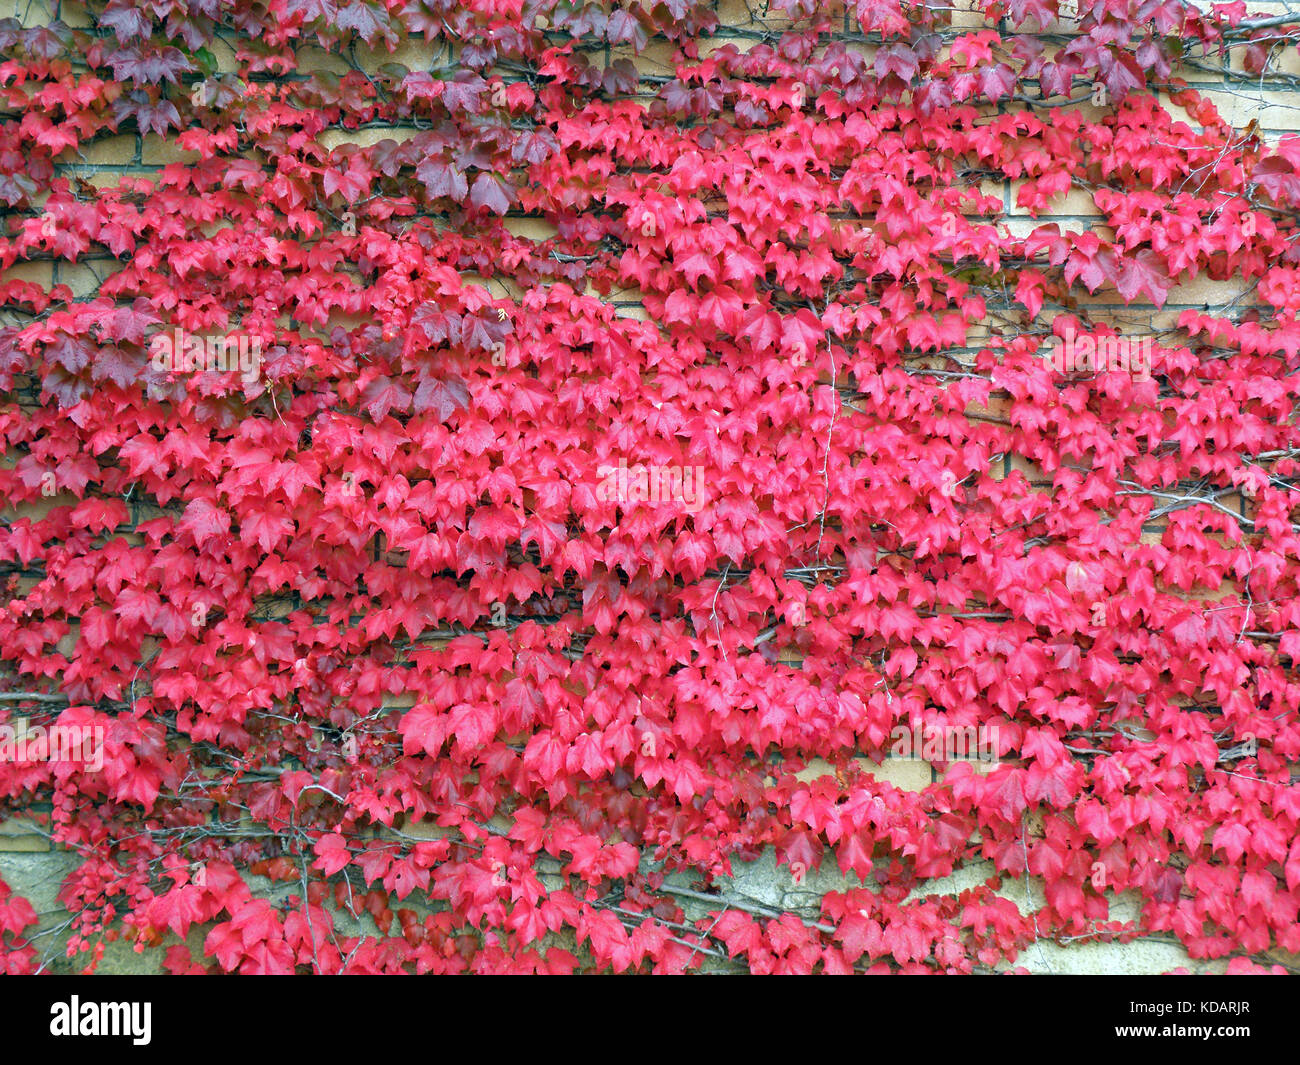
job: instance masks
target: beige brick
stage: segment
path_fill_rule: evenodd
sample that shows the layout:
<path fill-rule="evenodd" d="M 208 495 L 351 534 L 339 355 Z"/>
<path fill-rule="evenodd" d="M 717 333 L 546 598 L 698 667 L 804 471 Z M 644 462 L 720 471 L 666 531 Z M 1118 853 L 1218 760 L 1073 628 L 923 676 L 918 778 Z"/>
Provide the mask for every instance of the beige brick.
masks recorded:
<path fill-rule="evenodd" d="M 1148 304 L 1136 303 L 1128 307 L 1118 302 L 1120 297 L 1112 290 L 1098 292 L 1095 296 L 1088 296 L 1086 292 L 1079 295 L 1076 316 L 1093 326 L 1109 326 L 1123 336 L 1149 335 L 1152 327 L 1150 321 L 1152 309 Z M 1044 337 L 1044 347 L 1049 342 Z M 1055 322 L 1055 315 L 1048 321 Z"/>
<path fill-rule="evenodd" d="M 1147 317 L 1147 326 L 1156 333 L 1160 333 L 1178 328 L 1178 318 L 1182 312 L 1174 310 L 1158 312 Z M 1174 338 L 1166 337 L 1163 343 L 1170 344 Z"/>
<path fill-rule="evenodd" d="M 1019 238 L 1027 237 L 1037 229 L 1050 223 L 1050 219 L 1034 219 L 1024 214 L 1006 218 L 1007 231 L 1014 237 Z M 1087 227 L 1082 224 L 1072 224 L 1068 226 L 1061 226 L 1062 232 L 1079 232 Z"/>
<path fill-rule="evenodd" d="M 887 782 L 902 790 L 915 791 L 923 790 L 932 783 L 931 764 L 920 760 L 898 759 L 887 759 L 884 763 L 876 764 L 860 758 L 859 763 L 878 780 Z"/>
<path fill-rule="evenodd" d="M 423 840 L 433 840 L 456 837 L 457 833 L 455 829 L 441 826 L 432 820 L 423 818 L 416 820 L 406 820 L 402 823 L 394 825 L 393 829 L 380 828 L 380 837 L 397 838 L 411 838 Z"/>
<path fill-rule="evenodd" d="M 811 759 L 806 768 L 795 774 L 795 779 L 807 783 L 812 782 L 833 773 L 833 768 L 829 762 L 819 758 Z"/>
<path fill-rule="evenodd" d="M 517 302 L 522 300 L 525 289 L 510 278 L 506 277 L 489 278 L 473 273 L 465 273 L 461 275 L 463 285 L 481 285 L 487 289 L 493 299 L 509 299 Z"/>
<path fill-rule="evenodd" d="M 977 415 L 987 418 L 1005 419 L 1008 415 L 1011 408 L 1011 402 L 1008 396 L 991 396 L 987 405 L 973 402 L 967 405 L 963 413 L 967 416 Z"/>
<path fill-rule="evenodd" d="M 1036 463 L 1019 454 L 1013 453 L 1009 457 L 1009 464 L 1011 471 L 1021 473 L 1031 484 L 1040 485 L 1050 485 L 1053 481 L 1052 477 Z"/>
<path fill-rule="evenodd" d="M 1202 128 L 1199 122 L 1195 121 L 1187 111 L 1182 107 L 1173 103 L 1167 94 L 1159 93 L 1157 98 L 1163 110 L 1167 112 L 1175 122 L 1184 124 L 1194 130 L 1198 130 Z"/>
<path fill-rule="evenodd" d="M 992 25 L 976 0 L 952 0 L 951 23 L 952 29 L 965 30 L 978 30 Z"/>
<path fill-rule="evenodd" d="M 347 73 L 351 69 L 346 61 L 336 53 L 327 52 L 319 47 L 311 46 L 303 46 L 296 50 L 298 62 L 298 74 L 309 75 L 318 71 L 334 73 L 341 76 Z"/>
<path fill-rule="evenodd" d="M 1065 192 L 1048 200 L 1046 205 L 1038 210 L 1038 217 L 1045 219 L 1052 215 L 1098 215 L 1091 190 L 1072 187 Z M 1013 180 L 1010 184 L 1009 200 L 1013 214 L 1027 214 L 1029 209 L 1018 206 L 1019 192 L 1028 183 L 1023 180 Z"/>
<path fill-rule="evenodd" d="M 65 505 L 70 502 L 70 498 L 61 498 L 57 495 L 52 497 L 42 497 L 24 502 L 11 508 L 15 519 L 27 518 L 34 522 L 44 519 L 56 507 Z M 11 509 L 7 505 L 3 510 L 7 511 Z"/>
<path fill-rule="evenodd" d="M 52 850 L 47 831 L 33 819 L 24 817 L 12 817 L 4 821 L 0 821 L 0 852 L 40 852 Z"/>
<path fill-rule="evenodd" d="M 202 223 L 199 227 L 200 232 L 206 237 L 210 238 L 220 231 L 226 230 L 234 228 L 234 224 L 229 218 L 222 218 Z"/>
<path fill-rule="evenodd" d="M 1042 28 L 1042 33 L 1053 36 L 1061 36 L 1076 37 L 1080 35 L 1080 22 L 1077 15 L 1072 16 L 1063 13 L 1061 17 L 1049 20 L 1047 24 Z M 1032 32 L 1032 24 L 1026 23 L 1021 29 Z"/>
<path fill-rule="evenodd" d="M 44 261 L 19 263 L 10 267 L 4 272 L 6 279 L 32 282 L 49 289 L 53 287 L 53 263 Z"/>
<path fill-rule="evenodd" d="M 384 140 L 391 140 L 400 143 L 410 139 L 420 132 L 417 127 L 370 127 L 355 130 L 331 129 L 321 132 L 317 141 L 326 149 L 332 151 L 341 145 L 350 144 L 362 147 L 370 147 Z"/>
<path fill-rule="evenodd" d="M 235 48 L 226 39 L 219 38 L 207 42 L 205 47 L 215 62 L 217 73 L 232 74 L 239 73 L 242 65 L 237 58 Z M 183 91 L 188 95 L 189 89 L 187 85 Z M 197 72 L 190 76 L 200 76 Z M 66 4 L 64 10 L 69 10 Z"/>
<path fill-rule="evenodd" d="M 128 165 L 136 160 L 136 139 L 134 135 L 119 135 L 83 144 L 80 150 L 81 160 L 87 164 Z"/>
<path fill-rule="evenodd" d="M 713 37 L 701 37 L 698 42 L 698 54 L 702 60 L 727 46 L 731 46 L 741 53 L 745 53 L 761 42 L 754 38 L 726 34 L 724 29 L 720 27 L 720 32 Z"/>
<path fill-rule="evenodd" d="M 900 759 L 888 759 L 883 763 L 876 763 L 859 755 L 853 759 L 862 770 L 870 774 L 877 780 L 887 782 L 900 789 L 914 791 L 922 790 L 932 782 L 930 764 L 920 760 Z M 806 768 L 794 776 L 802 782 L 811 782 L 833 774 L 834 770 L 830 763 L 820 758 L 810 760 Z"/>
<path fill-rule="evenodd" d="M 671 77 L 675 75 L 674 55 L 677 51 L 677 46 L 674 42 L 652 38 L 638 55 L 630 45 L 621 45 L 610 50 L 610 62 L 625 59 L 631 61 L 641 75 L 646 75 Z"/>
<path fill-rule="evenodd" d="M 87 182 L 97 188 L 114 188 L 121 184 L 124 173 L 119 170 L 103 169 L 85 176 Z"/>
<path fill-rule="evenodd" d="M 8 835 L 0 834 L 0 852 L 47 852 L 51 850 L 50 841 L 38 835 Z"/>
<path fill-rule="evenodd" d="M 93 15 L 87 10 L 78 5 L 66 3 L 61 7 L 60 17 L 64 24 L 73 28 L 85 28 L 94 26 L 96 23 Z"/>
<path fill-rule="evenodd" d="M 1260 126 L 1271 129 L 1294 128 L 1300 126 L 1300 94 L 1276 91 L 1263 91 L 1244 86 L 1230 88 L 1201 90 L 1204 96 L 1214 102 L 1224 120 L 1236 128 L 1243 128 L 1252 121 L 1258 122 Z"/>
<path fill-rule="evenodd" d="M 983 761 L 977 758 L 972 757 L 968 758 L 955 759 L 947 764 L 947 768 L 943 770 L 935 769 L 936 783 L 945 782 L 949 776 L 958 773 L 958 766 L 969 766 L 977 775 L 986 776 L 997 770 L 999 766 L 1006 763 L 995 761 Z M 960 770 L 962 774 L 966 770 Z"/>
<path fill-rule="evenodd" d="M 151 133 L 144 135 L 142 143 L 141 160 L 144 165 L 163 165 L 171 163 L 196 163 L 201 157 L 200 153 L 182 149 L 172 139 Z"/>
<path fill-rule="evenodd" d="M 792 23 L 788 17 L 772 9 L 765 0 L 718 0 L 715 8 L 721 26 L 744 28 L 777 30 L 788 28 Z"/>
<path fill-rule="evenodd" d="M 506 229 L 514 236 L 540 242 L 552 239 L 558 236 L 558 229 L 550 223 L 542 219 L 530 218 L 508 217 L 504 220 Z"/>
<path fill-rule="evenodd" d="M 379 39 L 373 47 L 358 43 L 356 50 L 357 61 L 365 70 L 372 71 L 391 63 L 399 64 L 411 71 L 425 71 L 448 61 L 447 46 L 442 42 L 432 43 L 422 38 L 413 36 L 410 40 L 401 43 L 391 54 Z"/>
<path fill-rule="evenodd" d="M 50 24 L 55 21 L 53 0 L 15 0 L 15 3 L 7 5 L 0 12 L 0 17 L 16 18 L 23 28 L 31 28 Z"/>
<path fill-rule="evenodd" d="M 1249 283 L 1240 278 L 1221 281 L 1215 281 L 1203 275 L 1195 279 L 1184 281 L 1171 287 L 1166 302 L 1173 304 L 1190 304 L 1195 305 L 1208 304 L 1212 307 L 1225 304 L 1245 295 L 1249 288 Z"/>
<path fill-rule="evenodd" d="M 91 265 L 83 263 L 60 264 L 59 279 L 60 283 L 68 285 L 76 296 L 83 297 L 96 293 L 104 280 L 114 272 L 111 266 L 104 264 Z"/>
<path fill-rule="evenodd" d="M 612 287 L 608 294 L 603 296 L 589 283 L 584 290 L 584 295 L 609 302 L 622 303 L 641 303 L 644 297 L 638 288 L 626 288 Z"/>
<path fill-rule="evenodd" d="M 876 55 L 879 50 L 879 44 L 868 42 L 849 41 L 845 43 L 845 50 L 852 53 L 856 53 L 862 56 L 866 62 L 869 71 L 874 64 Z"/>
<path fill-rule="evenodd" d="M 1202 91 L 1206 88 L 1227 85 L 1231 87 L 1233 83 L 1220 68 L 1218 56 L 1206 57 L 1197 55 L 1188 57 L 1177 69 L 1178 75 L 1185 77 L 1196 85 L 1198 91 Z"/>

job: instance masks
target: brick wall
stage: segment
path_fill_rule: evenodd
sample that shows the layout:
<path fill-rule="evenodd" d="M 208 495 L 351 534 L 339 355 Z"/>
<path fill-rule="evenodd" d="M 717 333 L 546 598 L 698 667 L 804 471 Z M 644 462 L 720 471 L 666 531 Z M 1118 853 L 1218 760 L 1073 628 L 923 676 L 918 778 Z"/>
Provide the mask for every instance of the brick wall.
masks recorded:
<path fill-rule="evenodd" d="M 1300 130 L 1300 55 L 1292 48 L 1267 76 L 1245 73 L 1238 52 L 1230 62 L 1192 50 L 1176 73 L 1214 100 L 1224 117 L 1239 128 L 1256 121 L 1262 136 L 1272 144 L 1286 131 Z M 69 917 L 55 898 L 60 882 L 76 864 L 75 857 L 51 845 L 36 816 L 12 816 L 0 823 L 0 875 L 19 893 L 29 896 L 41 916 L 40 946 L 52 972 L 72 970 L 62 951 Z M 1193 961 L 1173 938 L 1150 938 L 1125 945 L 1097 943 L 1084 938 L 1068 943 L 1040 942 L 1022 955 L 1018 964 L 1041 973 L 1149 973 L 1185 967 L 1193 971 L 1221 972 L 1226 963 Z M 115 185 L 125 176 L 149 174 L 164 164 L 196 158 L 157 134 L 105 134 L 66 156 L 58 171 L 100 188 Z M 1239 309 L 1250 302 L 1245 283 L 1200 279 L 1177 286 L 1162 309 L 1083 299 L 1091 311 L 1130 334 L 1172 328 L 1181 309 L 1221 311 L 1236 302 Z M 754 864 L 739 867 L 729 891 L 763 906 L 783 909 L 814 905 L 820 892 L 845 886 L 831 863 L 796 886 L 770 853 Z M 1001 199 L 1010 231 L 1019 235 L 1048 220 L 1075 231 L 1097 226 L 1097 215 L 1087 190 L 1075 189 L 1054 199 L 1050 210 L 1035 217 L 1017 206 L 1018 181 L 984 182 L 982 192 Z M 760 0 L 723 0 L 716 6 L 722 23 L 716 35 L 700 44 L 700 57 L 727 43 L 746 50 L 789 24 Z M 31 262 L 17 265 L 6 275 L 49 285 L 67 284 L 78 298 L 90 296 L 118 264 L 113 258 L 89 258 L 78 262 Z M 605 49 L 611 57 L 632 59 L 643 76 L 639 100 L 646 105 L 662 79 L 672 76 L 673 44 L 655 40 L 639 57 L 629 49 Z M 920 790 L 938 778 L 938 771 L 924 760 L 890 760 L 869 770 L 903 789 Z M 396 54 L 357 49 L 370 69 L 395 60 L 416 71 L 445 60 L 436 47 L 408 44 Z M 110 944 L 100 972 L 160 972 L 161 951 L 137 956 L 127 944 Z M 402 140 L 415 134 L 415 128 L 386 126 L 354 131 L 327 129 L 318 139 L 328 149 L 344 143 L 372 144 L 384 138 Z M 995 871 L 990 863 L 978 863 L 926 885 L 924 893 L 955 893 L 982 882 Z M 1001 892 L 1025 912 L 1043 904 L 1042 884 L 1028 874 Z M 55 0 L 16 0 L 12 14 L 27 26 L 41 25 L 54 17 Z M 946 37 L 986 25 L 983 16 L 966 0 L 955 0 Z M 556 231 L 540 218 L 515 215 L 507 223 L 515 235 L 541 241 Z M 993 473 L 1001 477 L 1016 469 L 1045 488 L 1051 481 L 1025 459 L 1012 454 Z M 646 318 L 634 290 L 615 290 L 608 298 L 622 315 Z M 343 73 L 349 68 L 335 55 L 303 48 L 298 55 L 312 54 L 317 68 Z M 1114 898 L 1113 920 L 1136 916 L 1141 907 L 1136 899 Z M 269 899 L 291 894 L 295 888 L 252 877 Z M 83 9 L 64 3 L 60 16 L 71 25 L 90 25 Z M 392 833 L 405 838 L 427 838 L 438 830 L 408 823 Z M 1252 1 L 1251 16 L 1286 13 L 1290 5 Z M 377 933 L 368 917 L 357 923 L 341 915 L 339 931 Z M 221 70 L 235 70 L 233 47 L 213 49 Z M 686 893 L 682 897 L 688 920 L 702 915 L 707 907 Z M 807 781 L 830 772 L 830 765 L 815 763 L 799 776 Z M 202 928 L 189 936 L 197 958 L 201 952 Z M 1178 118 L 1198 126 L 1165 99 L 1161 102 Z M 1067 20 L 1053 28 L 1067 38 L 1074 24 Z M 850 46 L 872 56 L 874 45 L 856 42 Z M 992 417 L 1006 413 L 996 402 L 985 412 Z M 1152 527 L 1145 538 L 1157 540 L 1160 527 Z M 38 515 L 42 508 L 26 508 L 20 513 Z M 391 705 L 412 705 L 414 695 Z M 1036 831 L 1032 816 L 1026 830 Z"/>

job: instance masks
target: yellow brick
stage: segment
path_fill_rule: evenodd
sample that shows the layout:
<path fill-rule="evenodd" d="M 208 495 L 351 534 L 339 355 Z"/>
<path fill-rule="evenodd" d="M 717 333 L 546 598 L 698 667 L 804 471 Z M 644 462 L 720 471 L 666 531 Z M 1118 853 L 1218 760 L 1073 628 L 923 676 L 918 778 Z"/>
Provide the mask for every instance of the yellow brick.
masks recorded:
<path fill-rule="evenodd" d="M 33 835 L 8 835 L 0 834 L 0 852 L 47 852 L 51 850 L 50 842 L 41 836 Z"/>
<path fill-rule="evenodd" d="M 76 296 L 81 297 L 91 295 L 98 291 L 103 279 L 108 275 L 109 271 L 98 267 L 93 268 L 84 263 L 69 264 L 65 263 L 60 266 L 59 277 L 60 283 L 68 285 Z"/>
<path fill-rule="evenodd" d="M 206 46 L 215 59 L 218 73 L 238 73 L 241 69 L 242 64 L 238 61 L 234 47 L 223 39 L 217 39 Z"/>
<path fill-rule="evenodd" d="M 1039 465 L 1020 455 L 1012 453 L 1010 457 L 1010 467 L 1012 471 L 1019 472 L 1032 483 L 1039 484 L 1052 484 L 1052 479 Z"/>
<path fill-rule="evenodd" d="M 134 135 L 121 135 L 102 139 L 82 145 L 81 150 L 82 161 L 88 164 L 117 165 L 127 165 L 135 162 L 136 152 L 136 139 Z"/>
<path fill-rule="evenodd" d="M 879 45 L 873 43 L 852 41 L 845 44 L 845 51 L 860 54 L 865 61 L 868 72 L 873 68 L 876 55 L 879 50 Z"/>
<path fill-rule="evenodd" d="M 953 0 L 951 13 L 951 27 L 958 30 L 978 30 L 990 25 L 986 16 L 976 0 Z"/>
<path fill-rule="evenodd" d="M 674 77 L 675 69 L 673 58 L 677 50 L 677 45 L 671 41 L 661 40 L 651 40 L 638 55 L 630 45 L 621 45 L 610 50 L 610 62 L 624 59 L 631 61 L 640 75 L 663 76 Z"/>
<path fill-rule="evenodd" d="M 1044 207 L 1037 210 L 1040 218 L 1052 215 L 1097 215 L 1098 212 L 1093 199 L 1093 195 L 1089 190 L 1072 187 L 1065 192 L 1049 199 Z M 1013 214 L 1027 213 L 1027 209 L 1018 206 L 1019 191 L 1028 183 L 1023 180 L 1015 180 L 1010 183 L 1009 200 Z"/>
<path fill-rule="evenodd" d="M 860 764 L 878 780 L 887 782 L 902 790 L 915 791 L 923 790 L 932 783 L 931 764 L 920 760 L 900 759 L 888 759 L 883 763 L 878 765 L 861 758 Z"/>
<path fill-rule="evenodd" d="M 79 6 L 70 4 L 64 4 L 61 9 L 60 14 L 61 21 L 66 25 L 73 28 L 85 28 L 92 27 L 96 24 L 94 18 L 90 12 Z"/>
<path fill-rule="evenodd" d="M 1025 238 L 1042 226 L 1048 224 L 1048 220 L 1031 218 L 1025 215 L 1006 218 L 1007 231 L 1015 238 Z M 1081 226 L 1061 226 L 1062 232 L 1071 231 L 1076 232 L 1080 231 Z"/>
<path fill-rule="evenodd" d="M 1215 281 L 1203 275 L 1193 280 L 1189 280 L 1173 286 L 1168 293 L 1167 302 L 1173 304 L 1188 304 L 1197 305 L 1208 304 L 1212 307 L 1228 303 L 1235 299 L 1244 295 L 1249 289 L 1249 284 L 1240 278 L 1222 281 Z"/>
<path fill-rule="evenodd" d="M 48 289 L 53 288 L 53 264 L 49 262 L 28 262 L 16 264 L 5 271 L 4 275 L 7 280 L 20 280 L 36 283 Z"/>
<path fill-rule="evenodd" d="M 766 4 L 761 0 L 719 0 L 715 7 L 721 27 L 754 28 L 789 24 L 789 19 L 772 11 L 770 18 L 765 19 L 760 18 Z"/>
<path fill-rule="evenodd" d="M 444 42 L 431 43 L 420 37 L 414 37 L 402 43 L 391 54 L 380 40 L 376 40 L 374 48 L 358 43 L 356 50 L 358 62 L 366 70 L 372 72 L 387 64 L 393 63 L 402 65 L 411 71 L 427 71 L 448 61 L 447 48 Z"/>
<path fill-rule="evenodd" d="M 705 58 L 727 46 L 731 46 L 741 53 L 746 53 L 760 42 L 754 38 L 726 34 L 725 29 L 720 27 L 719 33 L 711 37 L 701 37 L 698 41 L 698 53 L 701 59 Z"/>
<path fill-rule="evenodd" d="M 987 405 L 976 403 L 969 403 L 963 413 L 967 416 L 977 415 L 988 418 L 1006 419 L 1012 406 L 1009 398 L 1004 396 L 991 396 Z"/>
<path fill-rule="evenodd" d="M 550 223 L 542 219 L 528 218 L 507 217 L 504 221 L 505 227 L 513 236 L 541 242 L 558 236 L 558 229 Z"/>
<path fill-rule="evenodd" d="M 1177 311 L 1163 311 L 1149 316 L 1145 320 L 1147 325 L 1154 333 L 1158 333 L 1176 328 L 1178 324 L 1178 319 L 1181 312 Z M 1165 344 L 1170 344 L 1171 340 L 1166 338 Z"/>
<path fill-rule="evenodd" d="M 456 829 L 442 826 L 431 820 L 422 818 L 418 820 L 408 820 L 392 829 L 381 829 L 381 835 L 400 838 L 405 837 L 426 840 L 434 840 L 452 837 L 456 835 Z"/>
<path fill-rule="evenodd" d="M 345 74 L 351 69 L 346 61 L 336 53 L 328 52 L 318 47 L 312 46 L 303 46 L 296 50 L 298 62 L 298 74 L 309 75 L 318 71 L 334 73 L 341 76 Z"/>
<path fill-rule="evenodd" d="M 113 188 L 119 186 L 123 176 L 122 172 L 111 170 L 102 170 L 85 176 L 86 181 L 97 188 Z"/>
<path fill-rule="evenodd" d="M 145 135 L 142 142 L 141 160 L 144 165 L 163 165 L 171 163 L 196 163 L 200 158 L 200 153 L 182 149 L 171 139 L 157 134 L 150 133 Z"/>
<path fill-rule="evenodd" d="M 883 763 L 875 763 L 864 757 L 858 756 L 853 759 L 862 770 L 870 774 L 877 780 L 887 782 L 903 790 L 922 790 L 931 783 L 931 773 L 929 764 L 920 760 L 900 759 L 888 759 Z M 833 768 L 829 762 L 819 758 L 811 759 L 806 768 L 794 776 L 802 782 L 812 782 L 833 774 Z"/>
<path fill-rule="evenodd" d="M 487 289 L 493 299 L 507 299 L 517 301 L 522 300 L 525 290 L 512 279 L 508 277 L 498 277 L 489 279 L 477 274 L 467 273 L 461 275 L 463 284 L 467 286 L 476 284 L 481 285 Z"/>
<path fill-rule="evenodd" d="M 350 144 L 362 147 L 370 147 L 384 140 L 390 140 L 400 143 L 410 139 L 420 132 L 417 127 L 373 127 L 354 130 L 330 129 L 322 132 L 317 139 L 322 146 L 331 151 L 343 144 Z"/>
<path fill-rule="evenodd" d="M 32 819 L 24 817 L 12 817 L 4 821 L 0 821 L 0 851 L 15 852 L 34 852 L 49 851 L 51 847 L 46 830 Z"/>
<path fill-rule="evenodd" d="M 1167 112 L 1175 122 L 1182 123 L 1193 129 L 1201 129 L 1200 123 L 1194 120 L 1184 108 L 1171 102 L 1167 94 L 1159 93 L 1157 98 L 1163 110 Z"/>
<path fill-rule="evenodd" d="M 944 782 L 952 775 L 959 773 L 958 767 L 964 765 L 970 766 L 974 773 L 981 776 L 986 776 L 998 769 L 1001 763 L 994 761 L 983 761 L 973 757 L 965 759 L 955 759 L 947 764 L 946 770 L 935 770 L 936 776 L 936 782 Z M 964 774 L 967 770 L 959 770 Z"/>
<path fill-rule="evenodd" d="M 54 12 L 54 5 L 52 0 L 15 0 L 15 4 L 7 5 L 8 9 L 3 11 L 3 17 L 16 18 L 23 28 L 32 28 L 50 24 L 55 21 Z"/>
<path fill-rule="evenodd" d="M 608 295 L 603 296 L 589 283 L 584 290 L 583 294 L 592 298 L 601 299 L 607 302 L 628 303 L 641 303 L 644 297 L 638 288 L 621 288 L 615 287 L 611 289 Z"/>
<path fill-rule="evenodd" d="M 1258 122 L 1260 126 L 1272 129 L 1290 129 L 1300 126 L 1300 94 L 1276 91 L 1262 91 L 1245 86 L 1203 90 L 1201 94 L 1214 102 L 1224 120 L 1236 128 L 1243 128 L 1252 121 Z"/>
<path fill-rule="evenodd" d="M 15 519 L 29 519 L 34 522 L 44 519 L 55 507 L 61 506 L 71 501 L 70 498 L 61 498 L 57 495 L 52 497 L 30 500 L 13 507 L 13 512 Z"/>

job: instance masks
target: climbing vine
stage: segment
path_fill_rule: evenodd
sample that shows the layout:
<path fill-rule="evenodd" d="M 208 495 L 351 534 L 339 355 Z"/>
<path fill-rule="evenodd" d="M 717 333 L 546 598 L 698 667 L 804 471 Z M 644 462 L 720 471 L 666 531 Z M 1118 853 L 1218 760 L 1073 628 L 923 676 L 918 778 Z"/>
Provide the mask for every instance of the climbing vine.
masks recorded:
<path fill-rule="evenodd" d="M 1300 19 L 1150 0 L 733 4 L 562 0 L 94 0 L 0 26 L 0 439 L 0 717 L 17 739 L 67 729 L 97 739 L 93 758 L 0 759 L 0 811 L 37 818 L 80 861 L 59 895 L 73 918 L 67 954 L 88 968 L 120 937 L 188 972 L 983 971 L 1013 967 L 1034 941 L 1177 939 L 1194 959 L 1231 958 L 1231 971 L 1283 971 L 1300 948 L 1300 684 L 1298 351 L 1300 138 L 1233 124 L 1201 83 L 1290 85 Z M 981 730 L 996 737 L 996 765 L 934 755 L 931 785 L 904 790 L 879 770 L 900 730 Z M 770 852 L 793 884 L 830 870 L 847 879 L 805 906 L 772 909 L 727 889 L 736 866 Z M 10 973 L 41 969 L 32 906 L 0 881 L 0 957 Z M 121 136 L 175 161 L 105 173 L 83 162 Z M 928 885 L 982 862 L 991 875 L 956 893 Z M 1233 294 L 1211 305 L 1179 295 L 1206 280 Z M 1045 222 L 1068 194 L 1095 216 Z M 257 876 L 292 889 L 278 906 L 257 889 Z"/>

